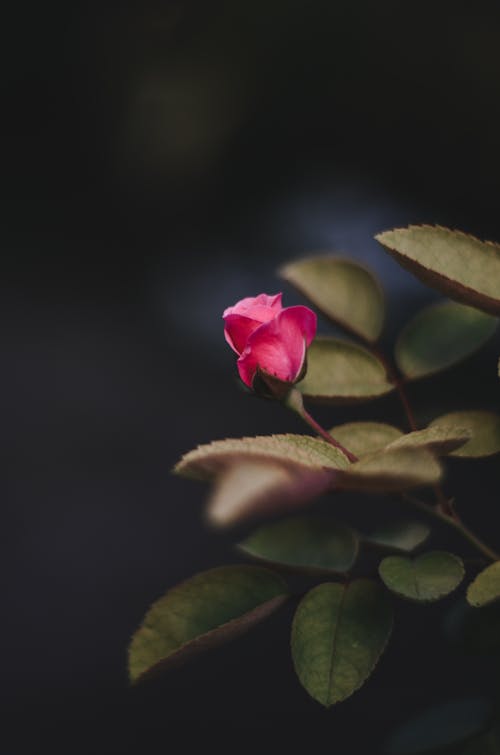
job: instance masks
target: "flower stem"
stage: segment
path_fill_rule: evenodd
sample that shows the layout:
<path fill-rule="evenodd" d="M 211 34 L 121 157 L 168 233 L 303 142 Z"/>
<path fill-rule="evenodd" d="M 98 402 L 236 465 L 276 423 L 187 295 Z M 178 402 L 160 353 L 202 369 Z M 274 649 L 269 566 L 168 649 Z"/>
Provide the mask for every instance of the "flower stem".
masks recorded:
<path fill-rule="evenodd" d="M 358 461 L 358 457 L 348 450 L 340 443 L 315 420 L 304 407 L 302 395 L 296 388 L 292 388 L 284 402 L 286 406 L 296 413 L 319 435 L 326 441 L 338 449 L 352 462 Z"/>
<path fill-rule="evenodd" d="M 415 431 L 418 429 L 412 409 L 405 390 L 403 379 L 387 358 L 384 353 L 375 347 L 372 347 L 372 352 L 379 360 L 383 365 L 387 373 L 388 378 L 394 385 L 396 389 L 407 419 L 408 424 L 411 431 Z"/>
<path fill-rule="evenodd" d="M 500 555 L 487 545 L 468 528 L 456 515 L 451 516 L 443 512 L 436 507 L 432 507 L 421 501 L 405 493 L 404 499 L 429 516 L 443 522 L 457 531 L 466 539 L 489 560 L 494 562 L 500 560 Z"/>

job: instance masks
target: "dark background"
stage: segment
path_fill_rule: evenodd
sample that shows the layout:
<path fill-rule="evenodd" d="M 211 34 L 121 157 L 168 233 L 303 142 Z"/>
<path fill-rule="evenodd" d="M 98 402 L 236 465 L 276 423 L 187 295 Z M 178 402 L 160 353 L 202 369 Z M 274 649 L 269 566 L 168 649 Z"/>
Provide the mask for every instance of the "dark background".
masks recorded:
<path fill-rule="evenodd" d="M 16 4 L 3 20 L 2 208 L 3 440 L 7 492 L 3 506 L 4 602 L 1 690 L 6 753 L 70 752 L 146 753 L 214 747 L 218 751 L 330 749 L 345 754 L 376 751 L 392 725 L 407 714 L 446 697 L 475 694 L 488 685 L 484 665 L 446 646 L 440 634 L 441 609 L 400 607 L 393 640 L 376 674 L 355 697 L 328 713 L 312 702 L 298 685 L 289 659 L 287 609 L 250 634 L 137 691 L 128 689 L 125 658 L 128 642 L 149 604 L 171 586 L 196 571 L 239 559 L 231 545 L 240 533 L 213 533 L 202 520 L 206 489 L 168 474 L 177 457 L 198 443 L 227 436 L 303 429 L 279 407 L 245 396 L 236 385 L 234 359 L 222 339 L 221 310 L 243 296 L 282 289 L 274 271 L 285 260 L 323 249 L 352 254 L 379 272 L 390 296 L 387 344 L 408 315 L 434 297 L 386 256 L 373 240 L 374 232 L 412 222 L 436 222 L 500 240 L 499 191 L 500 54 L 498 2 L 426 3 L 273 0 L 248 2 L 69 3 L 64 9 Z M 414 387 L 411 394 L 422 419 L 447 407 L 497 407 L 496 343 L 452 373 Z M 498 471 L 493 461 L 453 467 L 461 511 L 496 544 Z M 318 412 L 327 424 L 364 416 L 404 423 L 393 397 L 360 408 Z M 392 513 L 384 503 L 351 497 L 336 504 L 349 521 L 374 520 Z M 468 550 L 444 533 L 436 543 Z M 300 300 L 286 289 L 287 303 Z"/>

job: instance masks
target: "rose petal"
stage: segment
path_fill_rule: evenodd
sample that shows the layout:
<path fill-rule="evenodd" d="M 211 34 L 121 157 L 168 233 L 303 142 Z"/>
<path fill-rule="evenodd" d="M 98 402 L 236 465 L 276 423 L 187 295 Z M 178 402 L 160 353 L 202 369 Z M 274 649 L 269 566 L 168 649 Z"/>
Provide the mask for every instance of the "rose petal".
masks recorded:
<path fill-rule="evenodd" d="M 307 347 L 314 337 L 316 330 L 316 316 L 309 308 L 302 306 L 296 306 L 283 309 L 275 318 L 261 325 L 249 336 L 246 347 L 237 362 L 238 370 L 241 378 L 246 385 L 251 387 L 257 367 L 285 382 L 293 383 L 301 373 L 303 366 Z"/>
<path fill-rule="evenodd" d="M 225 329 L 224 334 L 227 342 L 237 354 L 241 354 L 245 348 L 248 339 L 252 332 L 258 328 L 261 324 L 274 318 L 282 308 L 281 301 L 282 293 L 271 296 L 260 294 L 256 297 L 248 297 L 240 301 L 235 305 L 226 309 L 222 315 L 225 322 Z"/>
<path fill-rule="evenodd" d="M 249 337 L 256 329 L 260 327 L 265 320 L 260 321 L 255 319 L 238 314 L 229 314 L 224 316 L 225 324 L 224 335 L 227 342 L 235 352 L 239 355 L 244 351 Z"/>

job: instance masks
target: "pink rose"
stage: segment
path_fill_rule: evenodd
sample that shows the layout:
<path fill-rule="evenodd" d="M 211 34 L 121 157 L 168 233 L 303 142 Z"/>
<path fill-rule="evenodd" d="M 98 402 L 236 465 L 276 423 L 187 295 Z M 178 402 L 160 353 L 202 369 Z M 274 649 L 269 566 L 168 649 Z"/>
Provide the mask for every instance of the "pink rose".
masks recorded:
<path fill-rule="evenodd" d="M 257 369 L 281 381 L 292 384 L 301 376 L 305 363 L 306 351 L 316 334 L 317 320 L 315 313 L 305 306 L 295 306 L 283 308 L 281 303 L 282 293 L 271 296 L 264 294 L 243 299 L 224 311 L 225 337 L 230 346 L 239 356 L 237 363 L 239 373 L 242 381 L 251 388 Z"/>

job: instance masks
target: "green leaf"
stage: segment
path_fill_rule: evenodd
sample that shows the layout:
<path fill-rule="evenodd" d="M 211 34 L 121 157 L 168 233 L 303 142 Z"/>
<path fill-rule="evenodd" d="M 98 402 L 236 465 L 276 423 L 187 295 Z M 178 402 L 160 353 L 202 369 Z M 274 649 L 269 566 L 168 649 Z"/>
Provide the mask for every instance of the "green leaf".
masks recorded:
<path fill-rule="evenodd" d="M 395 356 L 399 369 L 407 378 L 415 379 L 431 375 L 455 365 L 479 349 L 494 333 L 498 324 L 496 319 L 472 308 L 453 302 L 446 301 L 426 307 L 418 313 L 403 330 L 396 345 Z"/>
<path fill-rule="evenodd" d="M 379 234 L 375 237 L 398 262 L 426 284 L 440 291 L 449 297 L 494 315 L 500 316 L 500 246 L 489 242 L 484 242 L 458 231 L 424 225 L 392 230 Z"/>
<path fill-rule="evenodd" d="M 395 387 L 390 383 L 385 369 L 382 363 L 366 349 L 352 343 L 334 338 L 317 337 L 309 348 L 307 358 L 307 372 L 305 378 L 296 386 L 305 395 L 315 400 L 331 403 L 342 403 L 367 400 L 390 393 Z"/>
<path fill-rule="evenodd" d="M 330 432 L 333 437 L 356 456 L 361 457 L 367 454 L 383 449 L 389 444 L 403 435 L 402 431 L 391 425 L 383 423 L 373 422 L 360 422 L 347 423 L 333 427 Z"/>
<path fill-rule="evenodd" d="M 364 457 L 347 468 L 336 471 L 334 485 L 338 488 L 370 492 L 398 492 L 421 486 L 437 484 L 441 478 L 442 469 L 436 458 L 426 448 L 399 448 L 395 449 L 386 449 Z"/>
<path fill-rule="evenodd" d="M 385 755 L 420 755 L 424 753 L 450 752 L 449 748 L 465 742 L 485 731 L 490 723 L 492 714 L 492 707 L 490 702 L 482 698 L 469 698 L 471 699 L 457 700 L 435 706 L 416 716 L 397 728 L 384 747 Z M 487 755 L 483 749 L 477 749 L 474 755 Z"/>
<path fill-rule="evenodd" d="M 350 260 L 328 256 L 300 260 L 289 264 L 280 270 L 280 275 L 310 300 L 326 317 L 350 332 L 370 342 L 376 341 L 382 331 L 385 306 L 383 292 L 376 278 L 364 267 Z"/>
<path fill-rule="evenodd" d="M 392 629 L 393 615 L 390 601 L 379 584 L 368 579 L 359 579 L 348 584 L 330 583 L 321 584 L 307 593 L 298 606 L 293 622 L 291 644 L 294 666 L 300 681 L 310 695 L 324 706 L 328 707 L 349 697 L 363 684 L 372 672 L 387 643 Z"/>
<path fill-rule="evenodd" d="M 359 541 L 355 532 L 346 526 L 325 518 L 298 517 L 261 527 L 239 546 L 245 553 L 266 561 L 309 570 L 331 571 L 337 573 L 345 573 L 351 569 L 358 555 Z"/>
<path fill-rule="evenodd" d="M 201 446 L 185 455 L 176 466 L 174 471 L 185 476 L 216 481 L 208 509 L 208 516 L 216 525 L 228 525 L 263 511 L 267 514 L 280 509 L 287 509 L 303 505 L 334 486 L 336 470 L 350 464 L 343 453 L 327 442 L 308 436 L 287 434 L 217 441 Z"/>
<path fill-rule="evenodd" d="M 500 453 L 500 415 L 485 411 L 456 411 L 441 416 L 431 422 L 429 428 L 453 426 L 459 426 L 467 429 L 472 437 L 463 445 L 451 454 L 456 457 L 473 458 L 489 456 Z"/>
<path fill-rule="evenodd" d="M 215 568 L 199 574 L 175 587 L 154 603 L 147 613 L 141 626 L 133 636 L 129 650 L 129 672 L 131 681 L 135 682 L 165 669 L 197 652 L 222 643 L 242 633 L 277 609 L 287 599 L 287 587 L 282 578 L 265 568 L 244 565 Z"/>
<path fill-rule="evenodd" d="M 468 587 L 466 596 L 469 604 L 475 607 L 482 607 L 493 603 L 500 599 L 500 560 L 492 564 L 478 574 L 472 583 Z"/>
<path fill-rule="evenodd" d="M 391 523 L 377 529 L 368 536 L 363 537 L 365 542 L 385 548 L 408 553 L 412 552 L 426 541 L 430 534 L 430 528 L 426 525 L 420 522 L 412 520 L 404 520 Z"/>
<path fill-rule="evenodd" d="M 393 592 L 402 597 L 419 602 L 431 602 L 441 599 L 457 588 L 464 576 L 464 567 L 461 559 L 450 553 L 439 551 L 432 551 L 413 558 L 398 556 L 389 556 L 382 560 L 379 567 L 379 573 L 385 585 Z"/>
<path fill-rule="evenodd" d="M 446 455 L 463 446 L 471 437 L 471 431 L 456 422 L 454 427 L 451 423 L 446 425 L 429 427 L 425 429 L 406 434 L 389 444 L 386 450 L 401 448 L 425 448 L 439 455 Z"/>

